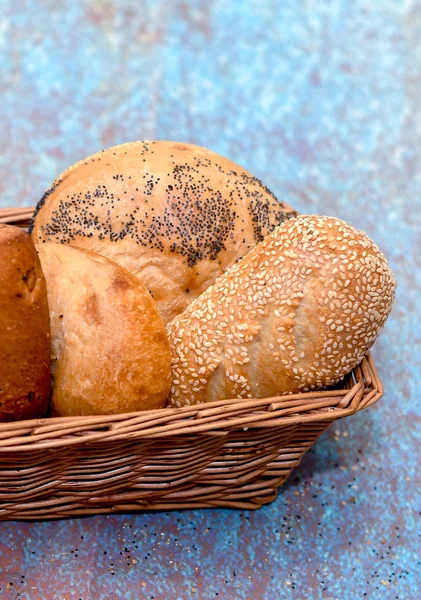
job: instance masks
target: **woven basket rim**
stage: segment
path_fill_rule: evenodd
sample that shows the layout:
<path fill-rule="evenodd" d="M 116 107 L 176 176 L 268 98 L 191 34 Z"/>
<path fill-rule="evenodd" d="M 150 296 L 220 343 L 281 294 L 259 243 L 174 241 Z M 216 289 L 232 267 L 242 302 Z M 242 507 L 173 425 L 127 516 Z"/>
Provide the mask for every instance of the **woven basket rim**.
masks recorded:
<path fill-rule="evenodd" d="M 378 401 L 383 396 L 383 387 L 370 352 L 368 352 L 361 363 L 335 389 L 294 394 L 261 399 L 231 399 L 177 408 L 168 408 L 111 415 L 104 415 L 69 417 L 47 417 L 22 421 L 0 423 L 0 453 L 15 451 L 37 450 L 75 445 L 87 442 L 110 442 L 123 439 L 132 440 L 138 438 L 146 439 L 203 433 L 207 435 L 224 435 L 235 429 L 281 427 L 333 421 L 350 415 Z M 34 207 L 0 208 L 0 222 L 26 227 L 34 211 Z M 298 214 L 285 203 L 280 204 L 289 218 Z"/>

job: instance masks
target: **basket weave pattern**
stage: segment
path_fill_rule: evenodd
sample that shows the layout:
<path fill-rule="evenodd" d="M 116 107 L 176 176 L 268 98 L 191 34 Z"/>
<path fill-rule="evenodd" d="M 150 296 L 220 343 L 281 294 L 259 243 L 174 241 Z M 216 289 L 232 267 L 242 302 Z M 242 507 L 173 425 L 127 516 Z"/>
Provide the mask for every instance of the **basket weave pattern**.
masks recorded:
<path fill-rule="evenodd" d="M 226 400 L 200 405 L 108 416 L 54 418 L 0 424 L 0 519 L 46 519 L 82 515 L 128 511 L 214 507 L 253 509 L 274 501 L 278 490 L 307 450 L 333 421 L 352 414 L 376 402 L 383 393 L 382 385 L 369 352 L 359 366 L 334 390 L 306 393 L 256 400 Z M 0 209 L 0 222 L 27 226 L 33 209 Z M 293 210 L 285 206 L 286 211 L 292 216 Z"/>

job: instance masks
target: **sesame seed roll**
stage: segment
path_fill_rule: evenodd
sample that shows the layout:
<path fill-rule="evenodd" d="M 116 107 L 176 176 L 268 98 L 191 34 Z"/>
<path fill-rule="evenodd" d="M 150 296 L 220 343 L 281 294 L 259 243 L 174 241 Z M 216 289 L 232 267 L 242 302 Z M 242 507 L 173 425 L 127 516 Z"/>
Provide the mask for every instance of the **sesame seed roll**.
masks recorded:
<path fill-rule="evenodd" d="M 328 387 L 339 381 L 357 365 L 372 345 L 392 308 L 396 283 L 386 260 L 375 244 L 362 232 L 334 217 L 302 216 L 283 223 L 224 274 L 167 327 L 173 359 L 173 375 L 170 406 L 181 406 L 231 398 L 261 398 Z"/>

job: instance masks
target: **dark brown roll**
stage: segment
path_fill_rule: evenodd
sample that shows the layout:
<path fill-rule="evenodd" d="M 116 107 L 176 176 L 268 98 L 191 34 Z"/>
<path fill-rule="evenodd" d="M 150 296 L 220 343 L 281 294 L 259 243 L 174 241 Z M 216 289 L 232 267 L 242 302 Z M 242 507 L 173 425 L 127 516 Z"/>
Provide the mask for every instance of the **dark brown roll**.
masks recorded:
<path fill-rule="evenodd" d="M 8 421 L 40 417 L 47 412 L 50 390 L 50 334 L 46 284 L 35 248 L 28 234 L 16 227 L 0 224 L 0 421 Z"/>

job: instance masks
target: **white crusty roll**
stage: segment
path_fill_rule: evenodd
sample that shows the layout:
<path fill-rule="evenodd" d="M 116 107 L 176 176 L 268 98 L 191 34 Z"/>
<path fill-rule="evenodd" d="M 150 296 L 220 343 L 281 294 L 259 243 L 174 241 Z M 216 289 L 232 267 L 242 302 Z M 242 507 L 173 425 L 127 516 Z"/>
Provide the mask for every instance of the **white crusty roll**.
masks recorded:
<path fill-rule="evenodd" d="M 334 217 L 302 216 L 284 223 L 231 268 L 167 327 L 173 359 L 173 380 L 169 405 L 180 406 L 231 398 L 260 398 L 323 388 L 335 384 L 357 365 L 372 345 L 392 308 L 396 284 L 392 273 L 384 257 L 375 244 L 362 232 Z"/>
<path fill-rule="evenodd" d="M 149 293 L 136 277 L 115 263 L 92 252 L 53 243 L 47 243 L 38 247 L 40 259 L 47 283 L 51 327 L 53 387 L 52 408 L 53 415 L 66 416 L 122 413 L 163 407 L 169 393 L 171 373 L 171 358 L 164 324 Z"/>
<path fill-rule="evenodd" d="M 282 208 L 271 192 L 255 177 L 233 162 L 206 149 L 194 145 L 165 141 L 130 143 L 108 149 L 77 163 L 59 177 L 38 204 L 31 227 L 32 238 L 36 244 L 48 241 L 89 249 L 113 260 L 137 276 L 153 295 L 164 321 L 168 322 L 181 312 L 223 272 L 258 243 L 285 218 Z"/>

